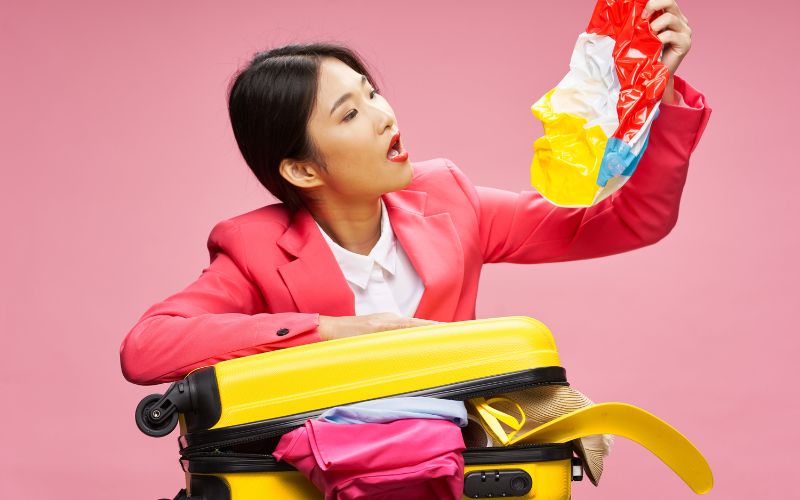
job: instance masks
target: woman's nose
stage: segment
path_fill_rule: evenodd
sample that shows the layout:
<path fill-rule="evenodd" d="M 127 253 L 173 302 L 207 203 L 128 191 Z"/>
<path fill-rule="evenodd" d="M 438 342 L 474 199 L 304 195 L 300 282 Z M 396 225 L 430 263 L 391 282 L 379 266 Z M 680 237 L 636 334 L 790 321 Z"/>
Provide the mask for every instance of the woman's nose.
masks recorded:
<path fill-rule="evenodd" d="M 379 117 L 379 126 L 378 130 L 380 134 L 387 129 L 395 129 L 395 118 L 393 114 L 387 110 L 383 109 L 378 109 Z"/>

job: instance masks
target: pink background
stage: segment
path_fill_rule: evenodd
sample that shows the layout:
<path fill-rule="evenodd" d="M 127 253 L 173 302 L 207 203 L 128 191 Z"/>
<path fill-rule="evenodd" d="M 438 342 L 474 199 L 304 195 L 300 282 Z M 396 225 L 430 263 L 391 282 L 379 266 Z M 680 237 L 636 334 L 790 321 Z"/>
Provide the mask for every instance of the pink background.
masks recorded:
<path fill-rule="evenodd" d="M 135 426 L 132 413 L 141 396 L 164 389 L 127 384 L 120 372 L 118 350 L 123 337 L 146 307 L 194 281 L 208 262 L 205 242 L 213 223 L 273 201 L 246 168 L 233 140 L 225 106 L 225 86 L 236 68 L 256 51 L 284 43 L 320 40 L 348 43 L 370 63 L 397 115 L 412 161 L 450 157 L 475 183 L 518 191 L 527 189 L 532 144 L 542 131 L 529 106 L 565 75 L 573 44 L 589 18 L 595 1 L 519 2 L 408 1 L 385 6 L 376 2 L 178 2 L 4 2 L 0 8 L 2 197 L 3 267 L 0 382 L 3 396 L 0 498 L 171 498 L 183 484 L 175 434 L 161 440 L 145 437 Z M 625 401 L 653 412 L 681 430 L 708 457 L 717 483 L 709 498 L 785 498 L 793 485 L 798 432 L 789 422 L 800 420 L 796 383 L 797 327 L 789 305 L 798 303 L 796 196 L 800 179 L 796 155 L 796 47 L 797 2 L 774 1 L 762 15 L 754 6 L 682 0 L 680 4 L 693 29 L 693 47 L 677 73 L 705 94 L 715 112 L 693 157 L 677 227 L 659 244 L 630 253 L 579 262 L 531 266 L 504 264 L 485 267 L 477 316 L 529 315 L 544 321 L 554 331 L 571 383 L 596 401 Z M 575 499 L 675 499 L 695 496 L 672 472 L 639 446 L 619 438 L 598 489 L 586 481 L 575 484 Z"/>

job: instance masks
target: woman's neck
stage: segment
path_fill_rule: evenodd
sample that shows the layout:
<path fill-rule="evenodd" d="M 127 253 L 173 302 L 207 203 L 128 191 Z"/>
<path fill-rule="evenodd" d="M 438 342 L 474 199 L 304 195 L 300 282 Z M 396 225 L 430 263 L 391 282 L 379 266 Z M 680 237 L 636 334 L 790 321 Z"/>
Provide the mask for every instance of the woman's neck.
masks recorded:
<path fill-rule="evenodd" d="M 381 232 L 381 198 L 370 202 L 357 203 L 350 201 L 345 203 L 341 202 L 329 201 L 309 206 L 309 210 L 315 220 L 328 236 L 340 246 L 352 252 L 363 255 L 368 255 L 379 239 Z"/>

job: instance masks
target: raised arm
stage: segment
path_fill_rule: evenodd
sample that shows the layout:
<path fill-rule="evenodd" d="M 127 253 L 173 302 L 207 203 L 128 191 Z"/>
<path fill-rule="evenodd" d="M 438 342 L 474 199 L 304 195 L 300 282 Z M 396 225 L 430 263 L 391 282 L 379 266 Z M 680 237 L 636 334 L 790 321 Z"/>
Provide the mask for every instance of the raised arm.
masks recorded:
<path fill-rule="evenodd" d="M 210 265 L 204 269 L 199 277 L 184 289 L 153 305 L 143 314 L 126 336 L 120 348 L 120 357 L 123 375 L 131 382 L 143 385 L 149 385 L 178 380 L 194 369 L 229 359 L 271 350 L 319 341 L 319 315 L 307 313 L 266 313 L 262 295 L 236 263 L 244 260 L 231 258 L 236 250 L 231 242 L 240 241 L 239 228 L 233 223 L 223 220 L 212 229 L 207 244 L 210 256 Z"/>
<path fill-rule="evenodd" d="M 679 99 L 673 104 L 661 103 L 660 114 L 652 123 L 648 146 L 632 176 L 623 187 L 596 205 L 586 208 L 563 208 L 552 205 L 534 190 L 512 192 L 489 187 L 473 186 L 465 175 L 449 160 L 448 165 L 476 211 L 484 262 L 535 263 L 586 259 L 624 252 L 657 242 L 669 233 L 676 223 L 682 190 L 686 179 L 690 156 L 698 144 L 711 112 L 704 95 L 675 74 L 673 87 L 683 98 L 685 105 Z"/>

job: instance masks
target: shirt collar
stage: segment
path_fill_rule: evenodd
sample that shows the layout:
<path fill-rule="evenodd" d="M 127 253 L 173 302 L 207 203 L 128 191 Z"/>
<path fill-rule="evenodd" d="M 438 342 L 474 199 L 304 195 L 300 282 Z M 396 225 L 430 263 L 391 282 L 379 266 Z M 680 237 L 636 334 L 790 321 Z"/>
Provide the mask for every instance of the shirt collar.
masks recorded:
<path fill-rule="evenodd" d="M 344 275 L 347 280 L 363 289 L 367 287 L 374 262 L 394 276 L 396 269 L 396 239 L 388 216 L 388 212 L 381 197 L 381 233 L 379 239 L 367 256 L 352 252 L 342 247 L 332 240 L 328 234 L 317 224 L 322 235 L 330 247 Z"/>

